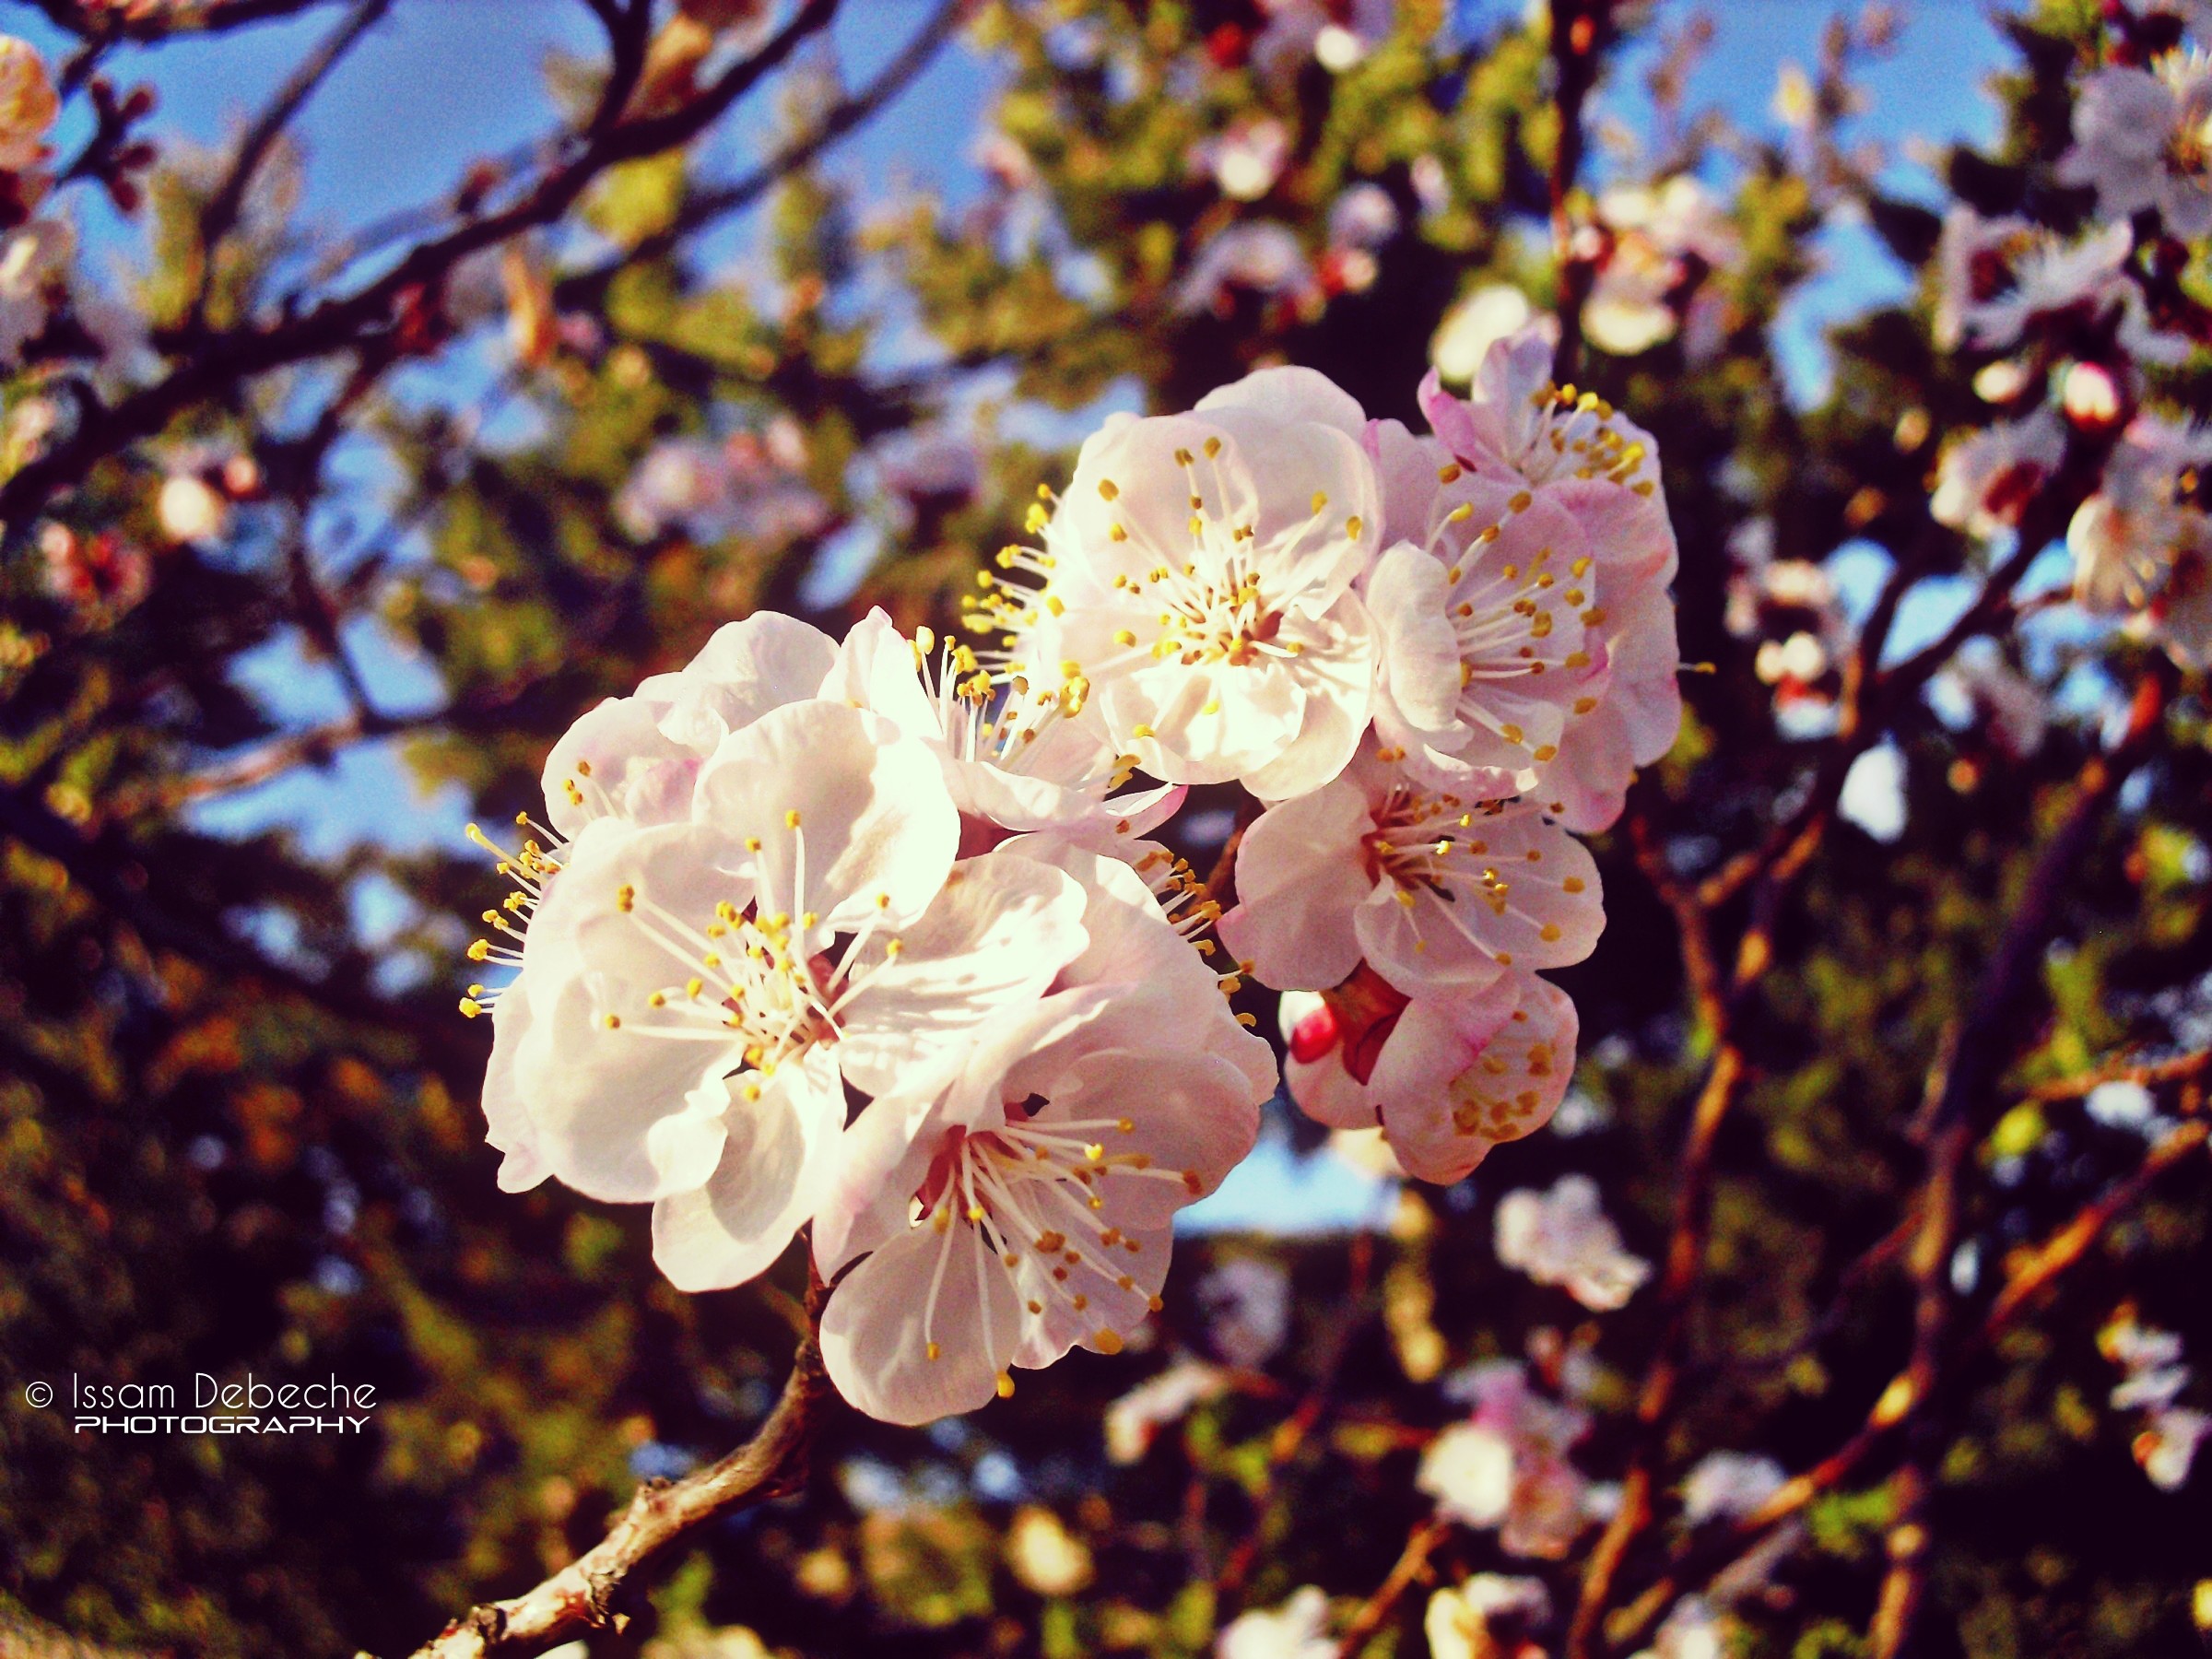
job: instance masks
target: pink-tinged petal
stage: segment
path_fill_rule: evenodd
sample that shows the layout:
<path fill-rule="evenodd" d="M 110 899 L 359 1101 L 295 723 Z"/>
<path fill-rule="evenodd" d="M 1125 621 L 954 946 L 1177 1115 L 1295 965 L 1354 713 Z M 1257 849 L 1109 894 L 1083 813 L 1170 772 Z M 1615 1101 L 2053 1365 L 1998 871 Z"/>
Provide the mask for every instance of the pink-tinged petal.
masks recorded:
<path fill-rule="evenodd" d="M 1634 776 L 1636 764 L 1625 699 L 1609 699 L 1594 712 L 1571 722 L 1561 742 L 1559 761 L 1546 772 L 1541 788 L 1547 806 L 1565 829 L 1581 835 L 1599 834 L 1616 823 L 1625 807 L 1626 792 Z M 1677 688 L 1671 691 L 1678 724 L 1679 695 Z M 1665 692 L 1654 696 L 1654 704 L 1664 703 Z"/>
<path fill-rule="evenodd" d="M 1284 1081 L 1294 1103 L 1309 1117 L 1331 1128 L 1372 1129 L 1380 1118 L 1368 1088 L 1352 1078 L 1345 1070 L 1339 1054 L 1333 1051 L 1319 1061 L 1309 1064 L 1288 1062 L 1284 1067 Z"/>
<path fill-rule="evenodd" d="M 1241 1072 L 1216 1058 L 1162 1055 L 1134 1050 L 1107 1050 L 1082 1054 L 1041 1089 L 1047 1100 L 1031 1123 L 1041 1132 L 1072 1121 L 1091 1125 L 1080 1133 L 1100 1148 L 1100 1175 L 1089 1189 L 1110 1201 L 1119 1224 L 1145 1228 L 1167 1226 L 1175 1212 L 1214 1191 L 1255 1143 L 1260 1110 Z"/>
<path fill-rule="evenodd" d="M 1663 586 L 1672 579 L 1678 562 L 1677 547 L 1663 498 L 1656 493 L 1639 495 L 1630 488 L 1605 479 L 1569 479 L 1548 485 L 1545 496 L 1572 513 L 1582 526 L 1591 551 L 1602 570 L 1635 582 L 1654 582 Z"/>
<path fill-rule="evenodd" d="M 1301 635 L 1307 649 L 1300 660 L 1307 694 L 1299 735 L 1276 759 L 1242 776 L 1248 790 L 1264 801 L 1282 800 L 1319 789 L 1340 774 L 1357 749 L 1369 721 L 1375 668 L 1375 641 L 1366 609 L 1356 594 L 1346 593 L 1317 625 L 1310 625 Z"/>
<path fill-rule="evenodd" d="M 1220 994 L 1218 974 L 1194 945 L 1171 926 L 1144 878 L 1128 863 L 1050 837 L 1022 837 L 1004 848 L 1067 872 L 1082 884 L 1088 897 L 1083 921 L 1089 943 L 1082 954 L 1061 970 L 1060 988 L 1107 987 L 1117 1003 L 1100 1020 L 1086 1026 L 1085 1041 L 1096 1047 L 1121 1041 L 1162 1052 L 1211 1053 L 1227 1060 L 1247 1077 L 1256 1100 L 1273 1093 L 1277 1076 L 1273 1053 L 1265 1041 L 1238 1024 Z M 1171 857 L 1164 850 L 1139 842 L 1117 849 L 1147 868 L 1160 868 Z"/>
<path fill-rule="evenodd" d="M 1163 1288 L 1172 1252 L 1172 1228 L 1140 1230 L 1123 1222 L 1123 1235 L 1114 1246 L 1079 1251 L 1071 1265 L 1065 1251 L 1050 1254 L 1033 1250 L 1022 1252 L 1014 1275 L 1024 1318 L 1014 1365 L 1040 1370 L 1055 1362 L 1077 1345 L 1100 1352 L 1119 1352 L 1122 1339 L 1149 1317 L 1151 1300 Z M 1074 1304 L 1077 1294 L 1085 1298 L 1082 1308 Z"/>
<path fill-rule="evenodd" d="M 1377 629 L 1382 692 L 1377 709 L 1378 724 L 1387 740 L 1403 745 L 1418 734 L 1441 732 L 1451 727 L 1461 693 L 1459 650 L 1448 613 L 1450 586 L 1442 561 L 1411 542 L 1402 542 L 1384 552 L 1368 579 L 1366 599 Z"/>
<path fill-rule="evenodd" d="M 957 863 L 922 919 L 900 931 L 895 956 L 887 938 L 865 948 L 853 976 L 859 987 L 837 1012 L 843 1034 L 836 1045 L 837 1061 L 846 1078 L 870 1095 L 892 1090 L 917 1067 L 932 1070 L 936 1053 L 972 1043 L 980 1025 L 1006 1010 L 1035 1002 L 1088 943 L 1082 922 L 1087 896 L 1075 879 L 1032 860 L 1001 851 Z"/>
<path fill-rule="evenodd" d="M 1431 506 L 1441 485 L 1440 475 L 1453 458 L 1444 445 L 1433 437 L 1417 436 L 1394 418 L 1371 421 L 1362 442 L 1376 465 L 1384 505 L 1381 543 L 1385 547 L 1399 542 L 1423 543 L 1431 526 Z"/>
<path fill-rule="evenodd" d="M 1250 960 L 1261 982 L 1281 989 L 1322 990 L 1339 982 L 1356 967 L 1360 949 L 1347 924 L 1373 888 L 1366 870 L 1362 839 L 1373 827 L 1360 790 L 1341 782 L 1272 807 L 1249 828 L 1239 849 L 1236 866 L 1239 903 L 1218 925 L 1222 939 L 1241 960 Z"/>
<path fill-rule="evenodd" d="M 826 1371 L 842 1397 L 866 1415 L 895 1424 L 917 1425 L 987 1405 L 1011 1363 L 1019 1333 L 1021 1309 L 1011 1279 L 971 1223 L 953 1218 L 942 1232 L 926 1218 L 863 1260 L 836 1288 L 823 1314 L 819 1341 Z"/>
<path fill-rule="evenodd" d="M 1147 772 L 1177 784 L 1228 782 L 1256 771 L 1287 750 L 1304 729 L 1307 697 L 1296 676 L 1275 661 L 1235 666 L 1225 665 L 1186 666 L 1172 660 L 1155 664 L 1107 685 L 1099 704 L 1114 742 Z"/>
<path fill-rule="evenodd" d="M 1506 438 L 1492 409 L 1459 399 L 1443 387 L 1440 374 L 1431 369 L 1418 388 L 1418 403 L 1435 435 L 1454 458 L 1465 465 L 1489 459 L 1502 463 Z"/>
<path fill-rule="evenodd" d="M 1444 991 L 1471 992 L 1488 984 L 1507 970 L 1497 959 L 1498 945 L 1469 929 L 1456 905 L 1444 903 L 1426 888 L 1401 888 L 1389 882 L 1375 887 L 1352 916 L 1355 948 L 1391 984 L 1410 995 Z"/>
<path fill-rule="evenodd" d="M 712 1177 L 700 1189 L 662 1197 L 653 1205 L 653 1230 L 654 1263 L 677 1288 L 695 1292 L 727 1288 L 755 1277 L 773 1264 L 811 1215 L 828 1188 L 843 1124 L 844 1102 L 834 1063 L 818 1048 L 755 1086 L 731 1080 L 723 1153 Z"/>
<path fill-rule="evenodd" d="M 1472 1171 L 1496 1144 L 1526 1135 L 1550 1119 L 1572 1077 L 1577 1030 L 1576 1009 L 1563 992 L 1534 975 L 1512 973 L 1473 996 L 1418 998 L 1408 1006 L 1382 1052 L 1371 1087 L 1380 1104 L 1385 1137 L 1410 1175 L 1448 1185 Z"/>
<path fill-rule="evenodd" d="M 896 927 L 916 919 L 942 885 L 958 850 L 960 824 L 934 753 L 877 714 L 816 700 L 777 709 L 724 742 L 699 775 L 694 817 L 737 839 L 759 842 L 758 892 L 762 912 L 818 917 L 809 935 L 816 947 L 876 917 Z"/>
<path fill-rule="evenodd" d="M 1308 421 L 1329 427 L 1356 439 L 1361 437 L 1368 420 L 1359 402 L 1323 373 L 1304 367 L 1284 366 L 1260 370 L 1206 395 L 1194 406 L 1196 414 L 1233 408 L 1255 409 L 1278 421 Z"/>

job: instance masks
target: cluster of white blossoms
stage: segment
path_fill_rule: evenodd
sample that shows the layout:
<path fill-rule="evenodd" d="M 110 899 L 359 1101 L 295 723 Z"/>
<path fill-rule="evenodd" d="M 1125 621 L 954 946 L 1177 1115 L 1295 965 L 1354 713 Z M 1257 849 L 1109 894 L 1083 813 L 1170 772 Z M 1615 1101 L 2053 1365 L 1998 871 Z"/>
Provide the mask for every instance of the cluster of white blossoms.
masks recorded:
<path fill-rule="evenodd" d="M 1375 421 L 1317 373 L 1265 370 L 1176 417 L 1114 420 L 1085 444 L 1065 497 L 1044 496 L 971 605 L 972 645 L 903 636 L 878 611 L 840 641 L 770 612 L 724 627 L 691 662 L 584 714 L 547 759 L 545 822 L 524 817 L 512 850 L 482 838 L 513 888 L 470 955 L 502 971 L 463 1004 L 496 1022 L 485 1107 L 509 1189 L 552 1177 L 597 1200 L 652 1204 L 655 1262 L 683 1289 L 727 1288 L 764 1272 L 804 1227 L 831 1294 L 820 1329 L 827 1369 L 845 1397 L 879 1418 L 913 1423 L 975 1407 L 1077 1344 L 1112 1353 L 1159 1302 L 1175 1212 L 1215 1188 L 1249 1149 L 1278 1074 L 1273 1051 L 1227 999 L 1249 977 L 1292 993 L 1291 1089 L 1324 1122 L 1380 1127 L 1408 1172 L 1444 1182 L 1549 1117 L 1573 1070 L 1575 1010 L 1538 972 L 1587 956 L 1604 923 L 1595 866 L 1571 832 L 1609 823 L 1635 767 L 1665 751 L 1678 721 L 1668 529 L 1651 440 L 1600 400 L 1550 384 L 1548 347 L 1532 332 L 1495 347 L 1470 403 L 1423 388 L 1433 436 Z M 1257 798 L 1234 868 L 1242 900 L 1228 916 L 1187 865 L 1148 839 L 1194 785 L 1235 782 Z M 1241 1364 L 1280 1341 L 1277 1320 L 1225 1356 Z"/>
<path fill-rule="evenodd" d="M 1941 459 L 1930 509 L 1937 521 L 1976 537 L 1997 537 L 2018 526 L 2024 510 L 2067 464 L 2112 446 L 2095 487 L 2067 526 L 2077 604 L 2088 612 L 2124 618 L 2126 629 L 2194 671 L 2212 662 L 2212 526 L 2205 515 L 2202 473 L 2212 436 L 2144 406 L 2156 389 L 2143 369 L 2185 362 L 2201 327 L 2153 298 L 2156 269 L 2212 233 L 2212 54 L 2179 36 L 2183 27 L 2202 37 L 2212 19 L 2202 6 L 2108 8 L 2113 43 L 2110 61 L 2079 82 L 2071 115 L 2072 144 L 2055 166 L 2057 182 L 2093 193 L 2096 217 L 2077 234 L 2065 235 L 2015 214 L 1989 218 L 1959 205 L 1946 217 L 1936 259 L 1934 339 L 1942 349 L 2001 353 L 1976 371 L 1972 385 L 2001 418 L 1948 444 Z"/>

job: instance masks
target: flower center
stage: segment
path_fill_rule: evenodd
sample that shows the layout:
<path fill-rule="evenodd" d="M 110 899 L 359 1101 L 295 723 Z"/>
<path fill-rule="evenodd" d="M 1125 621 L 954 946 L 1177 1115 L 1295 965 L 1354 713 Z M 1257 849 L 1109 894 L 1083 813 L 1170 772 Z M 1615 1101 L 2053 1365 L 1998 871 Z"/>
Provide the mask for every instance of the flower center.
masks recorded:
<path fill-rule="evenodd" d="M 935 1318 L 955 1243 L 966 1230 L 982 1248 L 971 1252 L 986 1349 L 996 1351 L 984 1275 L 997 1270 L 1008 1275 L 1029 1317 L 1041 1317 L 1054 1304 L 1081 1318 L 1098 1319 L 1093 1301 L 1112 1290 L 1133 1295 L 1138 1288 L 1127 1260 L 1142 1253 L 1143 1244 L 1103 1218 L 1110 1185 L 1115 1182 L 1162 1181 L 1180 1184 L 1194 1198 L 1204 1188 L 1199 1172 L 1156 1168 L 1148 1153 L 1118 1149 L 1135 1131 L 1135 1120 L 1125 1117 L 1035 1122 L 1041 1097 L 1006 1103 L 1005 1124 L 990 1130 L 947 1130 L 914 1196 L 912 1223 L 932 1227 L 942 1240 L 924 1310 L 924 1354 L 932 1361 L 942 1356 Z M 1092 1325 L 1091 1339 L 1106 1353 L 1119 1351 L 1120 1334 L 1101 1322 Z M 1014 1392 L 1011 1377 L 1001 1371 L 996 1387 L 1002 1398 Z"/>

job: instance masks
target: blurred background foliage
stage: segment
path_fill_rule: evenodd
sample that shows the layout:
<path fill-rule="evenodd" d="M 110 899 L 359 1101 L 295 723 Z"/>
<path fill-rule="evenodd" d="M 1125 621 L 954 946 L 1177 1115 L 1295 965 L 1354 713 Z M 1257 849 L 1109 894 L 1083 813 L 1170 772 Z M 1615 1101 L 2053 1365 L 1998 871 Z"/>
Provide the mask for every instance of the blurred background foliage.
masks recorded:
<path fill-rule="evenodd" d="M 696 256 L 721 177 L 683 147 L 606 171 L 574 215 L 427 285 L 380 344 L 220 387 L 113 449 L 36 523 L 12 524 L 0 567 L 0 1585 L 15 1613 L 115 1649 L 210 1655 L 406 1651 L 453 1613 L 571 1559 L 642 1477 L 722 1452 L 765 1414 L 794 1346 L 803 1264 L 731 1292 L 678 1295 L 652 1270 L 643 1211 L 496 1191 L 476 1100 L 489 1031 L 454 1015 L 475 917 L 494 887 L 451 836 L 396 844 L 214 809 L 358 745 L 399 744 L 422 794 L 377 801 L 373 813 L 449 813 L 456 793 L 488 822 L 532 802 L 544 753 L 574 715 L 677 665 L 724 620 L 772 606 L 837 627 L 882 604 L 902 626 L 951 627 L 976 575 L 1104 408 L 1171 409 L 1276 360 L 1321 368 L 1371 413 L 1418 422 L 1413 395 L 1453 308 L 1496 284 L 1558 300 L 1550 189 L 1559 135 L 1547 19 L 1400 0 L 1354 62 L 1326 66 L 1250 0 L 994 0 L 935 25 L 992 66 L 990 105 L 945 147 L 978 146 L 983 187 L 959 205 L 890 186 L 868 195 L 814 158 L 772 173 L 741 258 Z M 1564 978 L 1583 1010 L 1580 1083 L 1560 1128 L 1503 1150 L 1460 1188 L 1385 1193 L 1370 1227 L 1194 1234 L 1144 1350 L 1080 1356 L 975 1417 L 915 1433 L 837 1417 L 802 1495 L 699 1535 L 624 1632 L 593 1637 L 592 1653 L 1198 1654 L 1233 1614 L 1302 1586 L 1371 1596 L 1430 1508 L 1413 1483 L 1419 1449 L 1459 1414 L 1439 1380 L 1479 1359 L 1581 1366 L 1596 1424 L 1576 1460 L 1594 1477 L 1619 1474 L 1656 1339 L 1651 1294 L 1600 1320 L 1500 1266 L 1490 1214 L 1506 1189 L 1594 1176 L 1631 1249 L 1663 1249 L 1687 1114 L 1711 1041 L 1677 965 L 1674 923 L 1626 825 L 1599 842 L 1610 924 L 1596 957 Z M 1970 592 L 1980 554 L 1928 516 L 1942 435 L 1986 418 L 1974 377 L 1995 354 L 1937 350 L 1928 281 L 1899 284 L 1830 338 L 1826 387 L 1793 389 L 1776 321 L 1837 223 L 1870 227 L 1910 276 L 1931 258 L 1946 187 L 1989 209 L 2080 217 L 2050 165 L 2065 143 L 2064 75 L 2088 57 L 2100 9 L 2057 0 L 2006 22 L 2006 110 L 1994 147 L 1873 156 L 1853 127 L 1858 69 L 1888 50 L 1886 24 L 1839 22 L 1790 122 L 1686 105 L 1701 26 L 1686 7 L 1619 7 L 1594 99 L 1595 153 L 1565 207 L 1581 224 L 1603 185 L 1705 182 L 1719 253 L 1674 265 L 1660 302 L 1677 321 L 1639 349 L 1592 346 L 1573 371 L 1658 433 L 1683 556 L 1678 594 L 1691 714 L 1675 754 L 1639 785 L 1647 863 L 1693 885 L 1759 843 L 1801 803 L 1829 739 L 1842 656 L 1778 679 L 1760 646 L 1805 631 L 1772 617 L 1730 626 L 1747 545 L 1825 567 L 1860 620 L 1885 571 L 1910 560 L 1932 612 Z M 1753 1078 L 1717 1149 L 1708 1287 L 1659 1466 L 1665 1480 L 1712 1450 L 1763 1453 L 1801 1470 L 1849 1439 L 1912 1343 L 1898 1230 L 1920 1175 L 1907 1130 L 2032 862 L 2144 650 L 2076 629 L 2008 643 L 2009 659 L 2052 697 L 2048 730 L 2024 753 L 1937 695 L 1890 711 L 1900 812 L 1831 832 L 1775 924 L 1772 959 L 1739 1016 Z M 2154 1488 L 2096 1335 L 2122 1306 L 2212 1353 L 2203 1162 L 2161 1178 L 1944 1401 L 1931 1522 L 1929 1653 L 2146 1656 L 2199 1652 L 2190 1586 L 2212 1571 L 2212 1485 Z M 2059 900 L 2057 940 L 2005 1075 L 2005 1100 L 2127 1053 L 2201 1050 L 2212 1031 L 2211 773 L 2202 696 L 2176 702 L 2159 762 L 2138 774 Z M 164 150 L 138 210 L 147 250 L 136 302 L 158 329 L 224 328 L 284 303 L 332 243 L 297 213 L 296 154 L 262 170 L 239 231 L 210 257 L 200 221 L 220 173 L 208 158 Z M 2077 1098 L 2020 1105 L 1977 1125 L 1955 1258 L 1963 1293 L 2144 1159 L 2145 1131 Z M 21 1379 L 180 1382 L 194 1373 L 324 1376 L 382 1392 L 368 1438 L 263 1441 L 72 1436 L 65 1414 L 24 1409 Z M 1897 1492 L 1878 1459 L 1807 1511 L 1798 1547 L 1736 1608 L 1744 1653 L 1860 1653 Z M 1108 1406 L 1179 1355 L 1227 1366 L 1137 1456 L 1109 1457 Z M 1257 1261 L 1288 1275 L 1288 1323 L 1274 1341 L 1226 1321 L 1209 1269 Z M 1429 1558 L 1438 1579 L 1535 1570 L 1570 1607 L 1578 1564 L 1515 1561 L 1488 1534 L 1449 1534 Z M 846 91 L 819 55 L 782 75 L 770 147 L 798 141 Z M 211 481 L 220 522 L 194 536 L 162 515 L 165 484 Z M 1382 1620 L 1370 1652 L 1425 1652 L 1417 1594 Z M 548 64 L 556 94 L 586 110 L 602 69 L 587 56 Z M 1228 831 L 1206 801 L 1180 819 L 1204 869 Z M 2200 355 L 2165 374 L 2183 406 L 2204 412 Z M 1274 1132 L 1312 1153 L 1319 1133 L 1279 1105 Z M 28 371 L 7 410 L 67 394 Z"/>

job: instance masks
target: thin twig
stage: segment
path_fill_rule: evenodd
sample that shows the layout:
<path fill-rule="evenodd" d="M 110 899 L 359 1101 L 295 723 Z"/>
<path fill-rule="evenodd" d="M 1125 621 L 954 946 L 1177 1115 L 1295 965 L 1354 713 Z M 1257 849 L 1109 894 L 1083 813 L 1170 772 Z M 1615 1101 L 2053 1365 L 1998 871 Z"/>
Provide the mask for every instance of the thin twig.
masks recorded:
<path fill-rule="evenodd" d="M 1392 1616 L 1407 1592 L 1428 1575 L 1429 1558 L 1449 1534 L 1450 1524 L 1432 1516 L 1414 1524 L 1395 1565 L 1379 1588 L 1355 1613 L 1338 1643 L 1336 1659 L 1357 1659 L 1361 1648 Z"/>
<path fill-rule="evenodd" d="M 413 1659 L 518 1659 L 588 1631 L 628 1622 L 613 1601 L 634 1576 L 668 1547 L 712 1518 L 802 1489 L 810 1446 L 831 1395 L 821 1365 L 817 1337 L 811 1330 L 798 1349 L 789 1380 L 774 1410 L 751 1441 L 718 1461 L 675 1482 L 651 1481 L 642 1484 L 604 1539 L 569 1565 L 519 1596 L 474 1607 L 415 1653 Z M 808 1312 L 817 1329 L 828 1289 L 817 1280 L 809 1287 Z"/>

